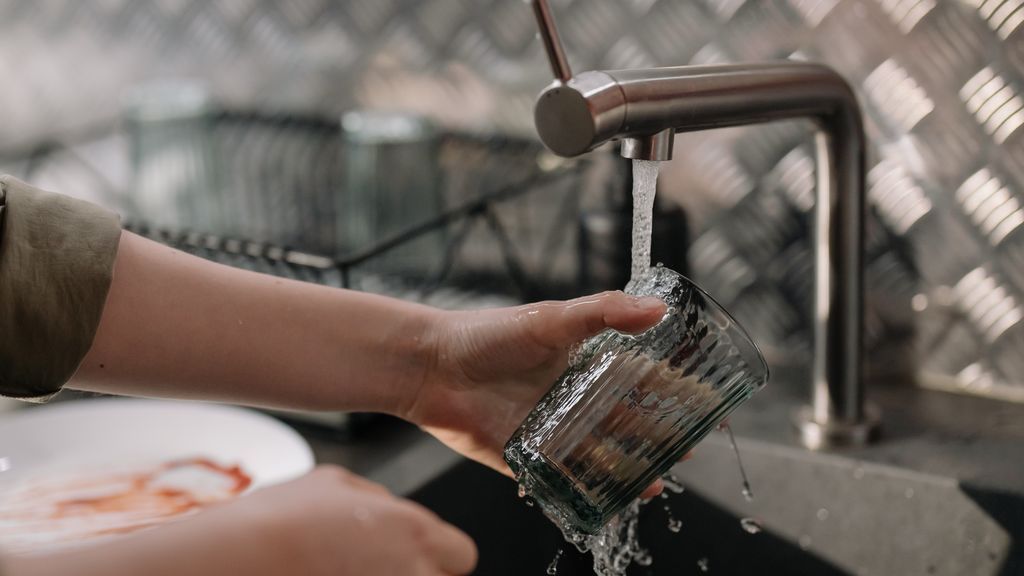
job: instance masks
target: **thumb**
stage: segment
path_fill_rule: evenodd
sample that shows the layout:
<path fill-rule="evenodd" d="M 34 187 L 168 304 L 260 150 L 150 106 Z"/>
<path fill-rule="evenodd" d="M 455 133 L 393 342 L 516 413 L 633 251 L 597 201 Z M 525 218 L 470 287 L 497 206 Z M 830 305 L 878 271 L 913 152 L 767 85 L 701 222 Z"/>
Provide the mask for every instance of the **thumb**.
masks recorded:
<path fill-rule="evenodd" d="M 536 304 L 527 316 L 533 321 L 531 328 L 537 340 L 548 347 L 566 347 L 609 328 L 628 333 L 640 332 L 656 324 L 664 315 L 666 307 L 662 300 L 652 297 L 635 297 L 619 291 L 609 291 L 600 294 L 583 297 L 564 302 Z"/>

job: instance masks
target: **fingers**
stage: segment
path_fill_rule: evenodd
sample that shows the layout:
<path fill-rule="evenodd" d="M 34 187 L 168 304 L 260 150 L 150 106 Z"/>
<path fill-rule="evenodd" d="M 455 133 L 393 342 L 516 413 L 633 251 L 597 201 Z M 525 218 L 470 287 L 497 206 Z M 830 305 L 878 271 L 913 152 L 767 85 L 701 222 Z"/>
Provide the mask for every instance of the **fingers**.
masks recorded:
<path fill-rule="evenodd" d="M 442 572 L 446 574 L 459 575 L 459 576 L 471 573 L 477 564 L 478 554 L 475 544 L 471 538 L 459 529 L 443 521 L 438 518 L 435 528 L 429 532 L 427 544 L 434 555 Z"/>
<path fill-rule="evenodd" d="M 664 484 L 661 479 L 656 479 L 640 496 L 640 498 L 645 500 L 653 498 L 659 495 L 663 492 L 664 488 Z"/>
<path fill-rule="evenodd" d="M 401 510 L 402 517 L 416 539 L 420 541 L 427 556 L 442 573 L 460 576 L 472 572 L 477 563 L 477 552 L 475 544 L 470 537 L 457 528 L 442 519 L 429 509 L 411 501 L 394 497 L 385 487 L 342 468 L 328 465 L 319 467 L 310 474 L 369 494 L 361 497 L 368 500 L 375 498 L 371 494 L 386 496 L 394 510 Z"/>
<path fill-rule="evenodd" d="M 665 304 L 657 298 L 631 296 L 619 291 L 611 291 L 558 303 L 542 303 L 533 306 L 528 315 L 534 322 L 533 328 L 538 340 L 551 347 L 564 347 L 594 335 L 608 328 L 630 333 L 643 331 L 658 322 L 665 313 Z"/>
<path fill-rule="evenodd" d="M 664 482 L 659 478 L 646 489 L 644 491 L 639 497 L 643 499 L 651 499 L 661 494 L 665 488 Z M 679 461 L 682 462 L 689 460 L 693 457 L 693 452 L 691 451 L 684 454 Z"/>
<path fill-rule="evenodd" d="M 415 502 L 403 500 L 402 505 L 407 506 L 413 511 L 420 539 L 431 557 L 435 560 L 437 568 L 446 574 L 462 575 L 471 573 L 476 566 L 478 554 L 474 541 L 459 529 L 441 518 L 432 511 Z"/>
<path fill-rule="evenodd" d="M 349 486 L 362 491 L 383 495 L 390 495 L 390 491 L 384 486 L 359 475 L 355 474 L 344 468 L 333 465 L 319 465 L 308 475 L 313 478 L 322 478 L 328 481 Z"/>

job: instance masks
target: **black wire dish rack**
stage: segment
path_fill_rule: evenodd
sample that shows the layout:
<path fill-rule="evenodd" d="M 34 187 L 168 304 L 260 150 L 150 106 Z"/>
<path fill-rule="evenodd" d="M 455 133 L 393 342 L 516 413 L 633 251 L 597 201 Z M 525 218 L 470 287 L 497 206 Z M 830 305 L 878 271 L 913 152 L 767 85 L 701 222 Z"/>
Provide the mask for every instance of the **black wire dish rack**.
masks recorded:
<path fill-rule="evenodd" d="M 129 122 L 95 127 L 66 138 L 44 142 L 27 150 L 0 152 L 0 170 L 37 184 L 92 200 L 122 212 L 124 229 L 209 260 L 270 275 L 334 287 L 364 290 L 449 309 L 489 308 L 551 298 L 566 298 L 604 287 L 585 277 L 580 254 L 580 214 L 613 198 L 628 197 L 628 168 L 612 154 L 591 154 L 585 160 L 565 161 L 551 156 L 537 142 L 524 138 L 445 132 L 436 137 L 441 202 L 438 210 L 401 229 L 344 253 L 337 252 L 337 194 L 346 182 L 341 156 L 346 144 L 336 121 L 330 119 L 248 112 L 216 111 L 167 148 L 177 160 L 145 175 L 147 158 L 139 158 L 138 138 Z M 159 226 L 139 204 L 139 188 L 151 180 L 173 181 L 180 176 L 174 169 L 195 170 L 197 149 L 213 160 L 199 187 L 192 181 L 179 196 L 190 214 L 218 211 L 233 215 L 232 226 Z M 443 239 L 426 273 L 376 273 L 375 262 L 433 233 Z M 316 423 L 346 438 L 376 419 L 362 414 L 299 414 L 282 414 L 293 422 Z"/>
<path fill-rule="evenodd" d="M 147 165 L 153 163 L 139 148 L 138 127 L 129 122 L 88 130 L 76 137 L 42 143 L 20 155 L 20 164 L 7 162 L 21 178 L 75 182 L 76 188 L 93 187 L 91 197 L 126 214 L 125 229 L 219 263 L 298 280 L 376 292 L 448 308 L 494 306 L 541 299 L 570 297 L 601 286 L 584 277 L 580 264 L 579 216 L 583 210 L 624 194 L 629 172 L 610 154 L 588 155 L 588 159 L 568 161 L 555 158 L 533 139 L 443 131 L 436 139 L 441 201 L 438 210 L 403 228 L 340 254 L 337 248 L 337 193 L 346 185 L 342 155 L 347 145 L 336 120 L 317 117 L 217 110 L 186 130 L 177 131 L 158 159 L 156 172 Z M 153 225 L 152 212 L 139 207 L 139 190 L 152 181 L 181 181 L 180 173 L 194 171 L 205 162 L 204 176 L 177 193 L 190 214 L 232 214 L 232 225 L 211 224 Z M 433 233 L 444 239 L 426 272 L 377 274 L 373 263 Z M 135 169 L 118 178 L 108 165 L 126 161 Z M 173 149 L 176 162 L 167 162 L 167 149 Z"/>

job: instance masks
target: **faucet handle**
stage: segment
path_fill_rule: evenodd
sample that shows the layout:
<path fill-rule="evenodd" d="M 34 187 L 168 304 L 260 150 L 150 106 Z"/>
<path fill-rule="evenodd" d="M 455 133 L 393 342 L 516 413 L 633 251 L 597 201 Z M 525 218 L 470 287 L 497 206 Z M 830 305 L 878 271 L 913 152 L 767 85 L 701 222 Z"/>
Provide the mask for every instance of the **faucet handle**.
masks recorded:
<path fill-rule="evenodd" d="M 528 0 L 532 5 L 537 22 L 541 39 L 543 43 L 555 78 L 562 82 L 566 82 L 572 78 L 572 73 L 559 38 L 554 19 L 549 6 L 547 0 Z"/>

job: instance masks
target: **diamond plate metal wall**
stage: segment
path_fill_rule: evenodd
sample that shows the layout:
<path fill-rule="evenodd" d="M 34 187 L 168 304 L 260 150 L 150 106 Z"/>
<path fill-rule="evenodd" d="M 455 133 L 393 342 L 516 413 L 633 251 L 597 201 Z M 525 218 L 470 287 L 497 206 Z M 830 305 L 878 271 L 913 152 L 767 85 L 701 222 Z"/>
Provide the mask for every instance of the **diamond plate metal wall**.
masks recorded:
<path fill-rule="evenodd" d="M 552 0 L 574 70 L 788 58 L 823 61 L 839 69 L 860 92 L 872 148 L 869 161 L 868 345 L 875 367 L 910 367 L 923 373 L 926 384 L 1024 400 L 1024 0 Z M 118 117 L 120 91 L 131 84 L 167 76 L 202 78 L 223 101 L 239 107 L 336 113 L 355 106 L 421 110 L 450 126 L 531 133 L 532 98 L 549 79 L 528 8 L 520 0 L 86 0 L 0 0 L 1 148 L 10 155 L 47 137 L 58 137 Z M 697 235 L 690 251 L 696 276 L 746 323 L 777 358 L 805 357 L 811 280 L 807 229 L 814 170 L 806 125 L 785 123 L 679 136 L 675 161 L 664 167 L 661 192 L 689 208 Z"/>

